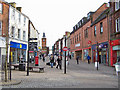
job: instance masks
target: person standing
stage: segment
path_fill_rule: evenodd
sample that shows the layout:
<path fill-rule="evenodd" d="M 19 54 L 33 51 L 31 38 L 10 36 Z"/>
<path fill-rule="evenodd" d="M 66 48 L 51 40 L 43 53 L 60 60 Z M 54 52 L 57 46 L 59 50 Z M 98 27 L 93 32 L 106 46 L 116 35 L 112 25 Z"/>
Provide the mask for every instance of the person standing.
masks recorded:
<path fill-rule="evenodd" d="M 90 59 L 92 58 L 88 55 L 87 57 L 88 63 L 89 65 L 90 63 Z"/>
<path fill-rule="evenodd" d="M 76 61 L 77 59 L 77 64 L 79 64 L 79 56 L 77 56 Z"/>

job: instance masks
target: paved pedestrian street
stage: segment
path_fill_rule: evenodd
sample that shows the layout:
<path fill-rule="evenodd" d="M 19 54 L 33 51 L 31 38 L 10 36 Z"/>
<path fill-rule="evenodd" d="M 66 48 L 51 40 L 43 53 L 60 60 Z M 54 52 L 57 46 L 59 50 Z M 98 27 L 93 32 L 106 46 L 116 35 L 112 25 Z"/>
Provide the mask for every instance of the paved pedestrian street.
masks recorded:
<path fill-rule="evenodd" d="M 26 77 L 27 73 L 28 72 L 24 71 L 12 70 L 12 79 L 16 80 L 21 81 L 21 83 L 16 85 L 3 86 L 2 88 L 118 88 L 118 77 L 116 75 L 115 69 L 112 67 L 105 66 L 101 64 L 100 65 L 99 70 L 97 71 L 93 63 L 88 64 L 87 62 L 82 62 L 82 61 L 78 64 L 76 64 L 76 60 L 73 59 L 69 60 L 69 65 L 67 65 L 67 72 L 68 73 L 64 74 L 64 60 L 63 58 L 62 66 L 62 70 L 55 68 L 55 65 L 52 69 L 50 66 L 46 65 L 46 61 L 47 62 L 49 61 L 48 57 L 47 59 L 44 63 L 41 59 L 40 61 L 40 65 L 45 67 L 45 71 L 44 73 L 40 73 L 36 71 L 37 72 L 30 72 L 30 75 Z"/>

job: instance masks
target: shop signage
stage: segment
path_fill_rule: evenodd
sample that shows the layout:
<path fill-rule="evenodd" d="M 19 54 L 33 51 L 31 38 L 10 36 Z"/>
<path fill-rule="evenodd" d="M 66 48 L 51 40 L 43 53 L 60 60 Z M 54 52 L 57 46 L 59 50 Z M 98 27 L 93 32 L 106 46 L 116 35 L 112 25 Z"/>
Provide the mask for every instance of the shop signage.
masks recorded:
<path fill-rule="evenodd" d="M 80 45 L 80 43 L 79 43 L 75 45 L 75 47 L 79 47 Z"/>
<path fill-rule="evenodd" d="M 120 45 L 116 46 L 113 46 L 113 50 L 120 50 Z"/>
<path fill-rule="evenodd" d="M 10 47 L 13 48 L 23 49 L 27 49 L 27 45 L 25 44 L 14 42 L 11 41 L 10 43 Z"/>

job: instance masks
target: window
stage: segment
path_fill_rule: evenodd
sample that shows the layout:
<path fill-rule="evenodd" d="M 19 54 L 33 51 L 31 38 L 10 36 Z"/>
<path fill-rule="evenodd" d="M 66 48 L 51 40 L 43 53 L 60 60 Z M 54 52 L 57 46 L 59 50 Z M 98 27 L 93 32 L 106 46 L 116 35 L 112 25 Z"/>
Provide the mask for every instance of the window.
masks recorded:
<path fill-rule="evenodd" d="M 103 31 L 103 23 L 101 21 L 100 26 L 100 32 L 102 35 Z"/>
<path fill-rule="evenodd" d="M 72 39 L 70 39 L 71 43 L 72 45 Z"/>
<path fill-rule="evenodd" d="M 73 45 L 74 43 L 74 37 L 73 39 Z"/>
<path fill-rule="evenodd" d="M 86 29 L 85 31 L 84 29 L 84 35 L 86 39 L 88 36 L 88 29 Z"/>
<path fill-rule="evenodd" d="M 20 34 L 20 29 L 18 29 L 18 38 L 20 41 L 21 32 Z"/>
<path fill-rule="evenodd" d="M 15 21 L 15 9 L 13 9 L 12 13 L 12 17 Z"/>
<path fill-rule="evenodd" d="M 26 39 L 25 35 L 26 36 L 25 34 L 27 33 L 24 31 L 23 32 L 23 41 L 27 40 Z"/>
<path fill-rule="evenodd" d="M 116 19 L 116 32 L 119 32 L 120 30 L 120 17 Z"/>
<path fill-rule="evenodd" d="M 19 12 L 19 24 L 21 21 L 21 14 Z"/>
<path fill-rule="evenodd" d="M 24 27 L 26 23 L 26 17 L 24 17 Z"/>
<path fill-rule="evenodd" d="M 0 3 L 0 12 L 2 15 L 2 10 L 3 6 L 2 8 L 2 3 Z"/>
<path fill-rule="evenodd" d="M 120 9 L 120 0 L 117 2 L 115 2 L 115 10 L 118 11 L 116 10 Z"/>
<path fill-rule="evenodd" d="M 94 26 L 94 36 L 96 36 L 96 26 Z"/>
<path fill-rule="evenodd" d="M 12 26 L 12 30 L 11 35 L 14 39 L 15 36 L 15 28 L 16 27 Z"/>
<path fill-rule="evenodd" d="M 0 20 L 0 35 L 2 35 L 2 22 Z"/>
<path fill-rule="evenodd" d="M 78 33 L 77 35 L 77 43 L 78 41 Z"/>
<path fill-rule="evenodd" d="M 79 42 L 81 39 L 81 34 L 79 32 Z"/>

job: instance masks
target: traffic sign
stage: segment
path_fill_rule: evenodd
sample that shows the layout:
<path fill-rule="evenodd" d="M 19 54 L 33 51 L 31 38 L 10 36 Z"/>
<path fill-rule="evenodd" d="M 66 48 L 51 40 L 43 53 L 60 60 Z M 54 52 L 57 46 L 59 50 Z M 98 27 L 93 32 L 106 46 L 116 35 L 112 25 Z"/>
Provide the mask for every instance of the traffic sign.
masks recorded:
<path fill-rule="evenodd" d="M 65 47 L 64 46 L 63 51 L 67 51 L 68 49 L 69 48 Z"/>

